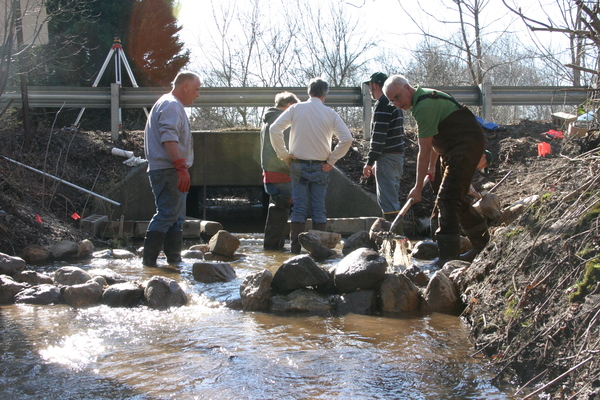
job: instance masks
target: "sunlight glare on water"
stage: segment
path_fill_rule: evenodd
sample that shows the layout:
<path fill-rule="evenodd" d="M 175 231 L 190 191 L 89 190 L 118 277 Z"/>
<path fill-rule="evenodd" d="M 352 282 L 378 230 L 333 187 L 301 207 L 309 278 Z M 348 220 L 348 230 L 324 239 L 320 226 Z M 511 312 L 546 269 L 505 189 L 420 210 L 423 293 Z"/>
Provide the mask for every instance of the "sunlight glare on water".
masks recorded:
<path fill-rule="evenodd" d="M 474 350 L 468 339 L 468 330 L 457 317 L 436 314 L 424 317 L 342 316 L 323 316 L 281 315 L 233 310 L 223 306 L 224 301 L 239 298 L 239 284 L 248 273 L 266 268 L 274 272 L 291 254 L 262 251 L 260 238 L 244 236 L 238 252 L 245 255 L 233 264 L 238 278 L 230 283 L 205 284 L 194 281 L 190 271 L 195 260 L 187 260 L 180 273 L 168 270 L 142 268 L 140 260 L 93 260 L 82 268 L 111 268 L 130 279 L 141 281 L 159 273 L 177 280 L 184 288 L 191 300 L 187 306 L 161 311 L 145 308 L 111 308 L 105 305 L 76 310 L 65 305 L 49 306 L 14 305 L 0 308 L 2 364 L 0 378 L 3 384 L 1 395 L 26 398 L 163 399 L 378 399 L 509 399 L 508 395 L 489 383 L 490 374 L 479 361 L 471 357 Z"/>

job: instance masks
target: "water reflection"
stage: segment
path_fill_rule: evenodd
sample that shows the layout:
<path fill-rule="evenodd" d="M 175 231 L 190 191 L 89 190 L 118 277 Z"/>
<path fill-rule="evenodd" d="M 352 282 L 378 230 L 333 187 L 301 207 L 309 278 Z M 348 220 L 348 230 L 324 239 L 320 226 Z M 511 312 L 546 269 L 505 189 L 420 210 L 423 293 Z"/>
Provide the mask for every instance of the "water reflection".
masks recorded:
<path fill-rule="evenodd" d="M 306 317 L 248 313 L 224 308 L 222 302 L 239 296 L 239 285 L 247 273 L 265 268 L 274 271 L 291 255 L 262 251 L 260 237 L 246 234 L 238 251 L 246 255 L 232 264 L 239 278 L 228 284 L 203 284 L 192 281 L 191 270 L 194 260 L 187 260 L 180 273 L 162 269 L 142 268 L 140 260 L 92 260 L 84 268 L 111 268 L 131 279 L 141 281 L 159 273 L 177 279 L 192 299 L 188 306 L 166 311 L 149 310 L 143 307 L 128 309 L 103 306 L 79 309 L 62 306 L 13 305 L 0 308 L 2 365 L 0 372 L 1 395 L 15 398 L 164 399 L 412 399 L 509 399 L 508 395 L 489 384 L 490 374 L 470 355 L 474 351 L 467 338 L 468 331 L 458 318 L 437 314 L 425 317 L 388 318 L 380 316 Z"/>

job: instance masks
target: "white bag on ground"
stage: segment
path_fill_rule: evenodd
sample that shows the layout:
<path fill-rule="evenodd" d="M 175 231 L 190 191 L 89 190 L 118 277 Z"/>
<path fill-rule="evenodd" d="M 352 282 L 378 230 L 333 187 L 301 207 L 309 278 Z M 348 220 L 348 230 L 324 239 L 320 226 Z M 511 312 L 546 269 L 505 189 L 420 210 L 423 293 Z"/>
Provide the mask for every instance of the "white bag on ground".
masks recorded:
<path fill-rule="evenodd" d="M 484 192 L 481 199 L 476 202 L 473 206 L 481 215 L 491 220 L 494 220 L 498 218 L 502 215 L 501 209 L 500 200 L 499 196 L 491 193 Z"/>

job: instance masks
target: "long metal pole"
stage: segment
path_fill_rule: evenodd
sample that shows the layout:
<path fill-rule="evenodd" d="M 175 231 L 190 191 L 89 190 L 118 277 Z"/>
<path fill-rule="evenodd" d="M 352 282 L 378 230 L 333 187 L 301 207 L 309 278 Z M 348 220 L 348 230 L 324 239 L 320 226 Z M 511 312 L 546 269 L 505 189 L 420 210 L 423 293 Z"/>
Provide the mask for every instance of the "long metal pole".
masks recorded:
<path fill-rule="evenodd" d="M 121 203 L 112 200 L 83 188 L 64 180 L 29 166 L 16 161 L 2 155 L 2 158 L 28 169 L 58 181 L 79 190 L 94 196 L 110 203 L 117 206 L 121 206 Z"/>

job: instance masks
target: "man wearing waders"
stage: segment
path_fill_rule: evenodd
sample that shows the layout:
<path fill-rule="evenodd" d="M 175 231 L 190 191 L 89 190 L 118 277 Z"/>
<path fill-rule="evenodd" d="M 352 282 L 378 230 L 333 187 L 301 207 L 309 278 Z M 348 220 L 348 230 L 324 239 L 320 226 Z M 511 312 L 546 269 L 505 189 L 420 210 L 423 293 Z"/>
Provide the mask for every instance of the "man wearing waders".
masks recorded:
<path fill-rule="evenodd" d="M 415 185 L 408 195 L 416 203 L 420 201 L 425 177 L 429 174 L 433 189 L 437 193 L 434 208 L 437 213 L 439 226 L 435 233 L 440 255 L 433 265 L 441 268 L 446 261 L 457 259 L 472 261 L 485 246 L 490 239 L 485 220 L 472 206 L 466 197 L 469 192 L 471 181 L 484 151 L 485 139 L 482 127 L 468 108 L 460 104 L 451 95 L 431 89 L 411 86 L 403 75 L 394 75 L 386 80 L 383 90 L 385 94 L 396 107 L 405 110 L 411 110 L 418 126 L 418 143 L 419 147 Z M 461 227 L 474 247 L 468 252 L 460 256 L 460 231 Z"/>

